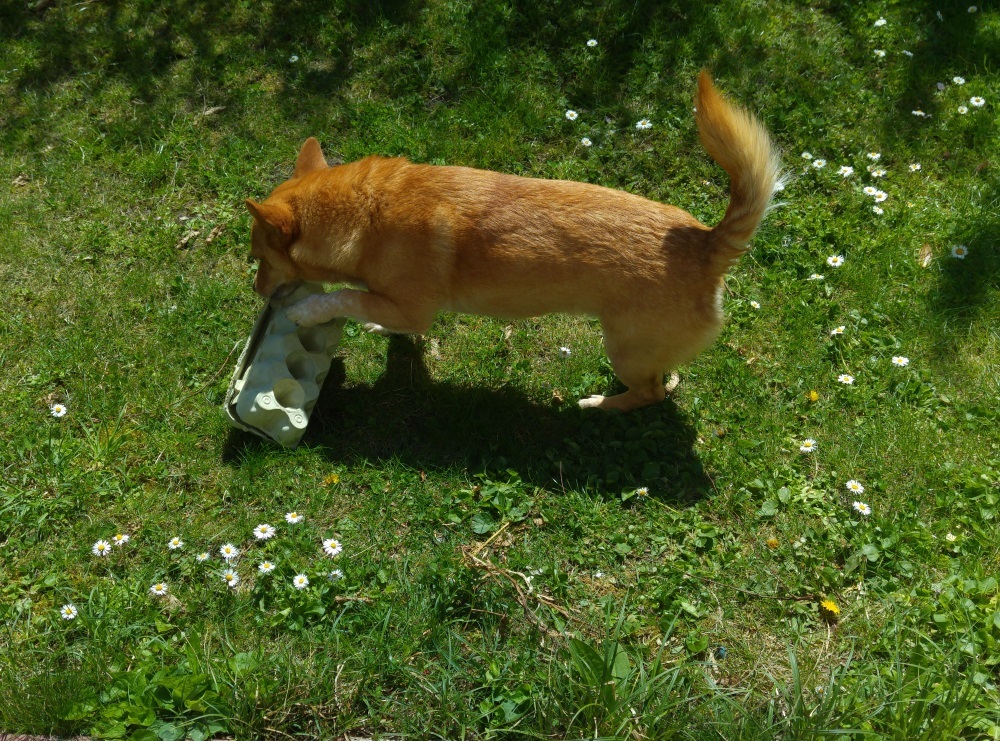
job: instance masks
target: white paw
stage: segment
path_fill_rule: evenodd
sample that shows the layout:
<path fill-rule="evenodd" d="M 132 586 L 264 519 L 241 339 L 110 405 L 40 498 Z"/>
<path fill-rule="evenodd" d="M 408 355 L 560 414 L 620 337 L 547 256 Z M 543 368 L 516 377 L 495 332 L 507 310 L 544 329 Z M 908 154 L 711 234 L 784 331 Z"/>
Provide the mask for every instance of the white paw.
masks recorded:
<path fill-rule="evenodd" d="M 313 326 L 322 322 L 324 318 L 320 312 L 322 305 L 322 299 L 317 300 L 318 296 L 309 296 L 299 301 L 285 311 L 287 317 L 298 325 L 305 327 Z"/>
<path fill-rule="evenodd" d="M 584 409 L 589 408 L 600 408 L 605 399 L 604 395 L 592 395 L 587 397 L 581 398 L 578 402 L 579 407 Z"/>
<path fill-rule="evenodd" d="M 363 324 L 365 330 L 370 333 L 386 336 L 393 334 L 391 331 L 379 324 L 370 322 Z"/>
<path fill-rule="evenodd" d="M 679 375 L 675 372 L 671 372 L 670 377 L 668 381 L 665 385 L 665 392 L 669 395 L 673 393 L 676 389 L 680 382 Z"/>

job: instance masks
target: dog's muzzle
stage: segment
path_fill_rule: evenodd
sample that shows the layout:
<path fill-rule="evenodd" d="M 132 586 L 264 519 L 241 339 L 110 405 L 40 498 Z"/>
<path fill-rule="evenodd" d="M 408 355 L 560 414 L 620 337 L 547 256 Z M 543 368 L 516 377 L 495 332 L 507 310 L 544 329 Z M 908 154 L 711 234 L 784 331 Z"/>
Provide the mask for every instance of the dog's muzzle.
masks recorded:
<path fill-rule="evenodd" d="M 295 288 L 301 283 L 293 282 L 279 285 L 272 293 L 269 300 L 272 301 L 277 301 L 286 297 L 295 290 Z"/>

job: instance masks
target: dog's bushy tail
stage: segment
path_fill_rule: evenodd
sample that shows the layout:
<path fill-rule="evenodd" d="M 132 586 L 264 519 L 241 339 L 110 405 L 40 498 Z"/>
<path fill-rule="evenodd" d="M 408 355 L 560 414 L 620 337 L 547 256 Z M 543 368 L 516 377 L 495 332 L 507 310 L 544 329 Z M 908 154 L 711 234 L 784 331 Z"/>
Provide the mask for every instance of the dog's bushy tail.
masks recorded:
<path fill-rule="evenodd" d="M 710 242 L 713 262 L 722 274 L 742 255 L 769 206 L 773 194 L 781 181 L 779 157 L 766 130 L 751 114 L 727 102 L 717 91 L 707 70 L 702 70 L 699 76 L 697 93 L 695 101 L 696 121 L 703 145 L 712 158 L 729 174 L 731 181 L 731 199 L 723 220 L 711 230 Z"/>

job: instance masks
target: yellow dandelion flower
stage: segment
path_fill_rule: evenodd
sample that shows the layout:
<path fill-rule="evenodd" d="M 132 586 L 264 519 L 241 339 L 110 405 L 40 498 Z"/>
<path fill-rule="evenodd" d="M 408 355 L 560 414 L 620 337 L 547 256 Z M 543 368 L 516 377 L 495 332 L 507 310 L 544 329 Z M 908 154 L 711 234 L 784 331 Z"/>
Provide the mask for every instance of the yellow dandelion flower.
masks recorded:
<path fill-rule="evenodd" d="M 322 484 L 325 486 L 330 486 L 336 484 L 340 482 L 340 475 L 336 473 L 332 473 L 324 478 Z"/>
<path fill-rule="evenodd" d="M 832 600 L 828 598 L 822 600 L 819 604 L 820 615 L 829 622 L 836 622 L 840 613 L 840 607 Z"/>
<path fill-rule="evenodd" d="M 810 390 L 806 395 L 807 399 L 812 402 L 815 402 L 819 400 L 819 393 L 815 390 Z"/>
<path fill-rule="evenodd" d="M 766 542 L 767 547 L 773 550 L 779 548 L 779 540 L 774 537 L 770 537 Z"/>

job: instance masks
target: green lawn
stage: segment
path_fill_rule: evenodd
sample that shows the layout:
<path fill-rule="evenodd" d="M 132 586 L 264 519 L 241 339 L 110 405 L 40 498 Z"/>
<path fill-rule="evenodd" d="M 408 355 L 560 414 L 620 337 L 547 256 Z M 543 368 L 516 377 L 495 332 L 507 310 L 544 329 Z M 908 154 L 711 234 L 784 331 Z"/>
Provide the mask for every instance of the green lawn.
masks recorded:
<path fill-rule="evenodd" d="M 0 731 L 169 739 L 212 737 L 599 738 L 798 738 L 839 730 L 854 738 L 1000 738 L 1000 432 L 1000 10 L 965 3 L 615 0 L 591 4 L 440 0 L 242 2 L 13 0 L 0 9 L 0 422 Z M 728 204 L 728 178 L 701 148 L 691 113 L 697 70 L 709 67 L 722 91 L 760 116 L 781 148 L 789 183 L 727 285 L 727 325 L 717 343 L 686 368 L 672 400 L 625 416 L 580 412 L 577 397 L 616 389 L 596 321 L 566 315 L 511 322 L 443 314 L 424 338 L 371 336 L 350 323 L 302 446 L 289 452 L 227 427 L 220 407 L 239 350 L 257 315 L 245 198 L 261 199 L 290 174 L 299 145 L 316 135 L 330 160 L 377 154 L 607 185 L 680 206 L 714 225 Z M 222 581 L 224 543 L 240 549 L 235 588 Z M 100 557 L 91 548 L 119 533 L 131 538 Z M 338 557 L 324 555 L 322 539 L 344 544 Z M 276 527 L 273 539 L 254 539 L 260 523 Z"/>

